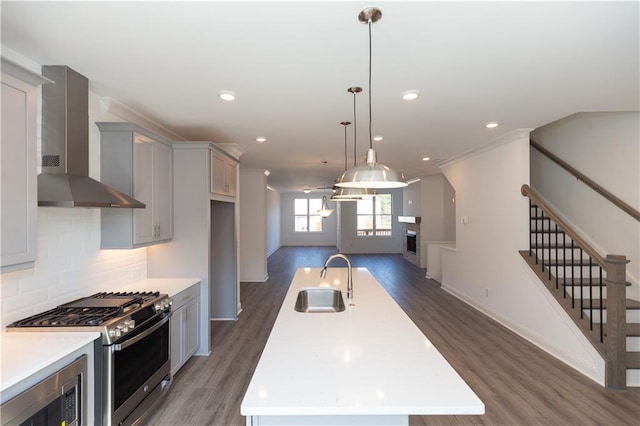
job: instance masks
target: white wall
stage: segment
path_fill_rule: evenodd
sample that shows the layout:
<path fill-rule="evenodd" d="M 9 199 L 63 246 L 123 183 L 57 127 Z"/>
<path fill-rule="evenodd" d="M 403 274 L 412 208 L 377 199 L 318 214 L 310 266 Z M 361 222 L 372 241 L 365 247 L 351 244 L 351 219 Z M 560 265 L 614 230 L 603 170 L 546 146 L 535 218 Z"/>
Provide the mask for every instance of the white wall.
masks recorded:
<path fill-rule="evenodd" d="M 421 213 L 422 221 L 420 226 L 421 242 L 421 267 L 427 267 L 427 251 L 424 244 L 429 241 L 455 241 L 455 205 L 452 199 L 454 196 L 454 191 L 447 179 L 441 174 L 422 176 L 420 183 Z"/>
<path fill-rule="evenodd" d="M 286 246 L 335 246 L 337 241 L 336 214 L 336 202 L 328 202 L 329 208 L 333 208 L 334 212 L 328 217 L 323 219 L 322 228 L 322 232 L 295 232 L 294 213 L 294 200 L 297 198 L 322 198 L 323 193 L 321 192 L 306 194 L 302 192 L 294 192 L 290 193 L 282 193 L 280 198 L 281 202 L 281 245 Z M 326 194 L 328 199 L 330 196 L 330 190 Z"/>
<path fill-rule="evenodd" d="M 421 197 L 421 181 L 417 181 L 410 184 L 406 187 L 403 188 L 403 209 L 402 216 L 409 216 L 418 217 L 422 215 L 421 206 L 422 208 Z"/>
<path fill-rule="evenodd" d="M 640 211 L 640 112 L 627 112 L 575 114 L 535 130 L 531 138 L 634 208 Z M 630 290 L 635 299 L 640 298 L 640 223 L 615 206 L 536 150 L 531 148 L 531 186 L 540 193 L 567 222 L 576 228 L 587 241 L 602 254 L 623 254 L 631 261 L 627 266 L 627 279 L 635 285 Z"/>
<path fill-rule="evenodd" d="M 521 185 L 529 182 L 529 131 L 516 131 L 476 151 L 468 153 L 441 165 L 442 170 L 456 192 L 456 250 L 443 250 L 443 288 L 485 313 L 601 384 L 604 384 L 604 361 L 522 259 L 517 251 L 528 248 L 528 199 L 519 194 Z M 459 222 L 464 216 L 469 220 L 465 226 Z"/>
<path fill-rule="evenodd" d="M 393 215 L 392 230 L 392 236 L 360 237 L 356 235 L 357 225 L 356 220 L 357 202 L 342 202 L 340 211 L 341 217 L 341 252 L 346 253 L 403 253 L 403 240 L 405 237 L 405 226 L 397 221 L 397 217 L 402 215 L 403 211 L 403 188 L 390 190 L 378 190 L 378 193 L 388 193 L 392 194 L 392 211 Z"/>
<path fill-rule="evenodd" d="M 272 187 L 268 186 L 267 197 L 267 256 L 270 256 L 281 247 L 280 239 L 281 231 L 280 225 L 281 221 L 280 200 L 280 193 Z"/>
<path fill-rule="evenodd" d="M 422 217 L 421 230 L 422 241 L 438 241 L 445 240 L 445 192 L 444 183 L 447 180 L 441 175 L 431 175 L 421 178 L 419 190 L 420 189 L 422 201 L 421 215 Z"/>
<path fill-rule="evenodd" d="M 456 195 L 453 187 L 443 175 L 443 182 L 444 214 L 443 212 L 444 220 L 444 232 L 443 239 L 454 241 L 456 238 L 456 204 L 455 199 Z"/>
<path fill-rule="evenodd" d="M 267 188 L 267 177 L 262 169 L 245 169 L 240 167 L 240 195 L 239 199 L 240 209 L 240 221 L 239 225 L 240 243 L 240 282 L 263 282 L 268 279 L 267 262 L 267 215 L 268 211 Z"/>

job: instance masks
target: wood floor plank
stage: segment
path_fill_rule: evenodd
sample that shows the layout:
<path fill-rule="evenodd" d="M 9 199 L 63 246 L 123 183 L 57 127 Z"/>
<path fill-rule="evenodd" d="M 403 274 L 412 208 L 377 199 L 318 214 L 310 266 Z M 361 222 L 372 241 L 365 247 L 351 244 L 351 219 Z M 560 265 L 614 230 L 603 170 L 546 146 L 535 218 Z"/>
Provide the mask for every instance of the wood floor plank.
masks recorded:
<path fill-rule="evenodd" d="M 423 270 L 404 260 L 401 255 L 348 255 L 354 265 L 367 267 L 376 278 L 476 393 L 485 404 L 487 413 L 482 416 L 410 416 L 411 425 L 618 425 L 638 425 L 640 417 L 640 390 L 636 388 L 626 391 L 608 391 L 473 308 L 441 289 L 437 283 L 425 278 Z M 240 426 L 246 423 L 240 412 L 240 404 L 296 269 L 304 266 L 321 267 L 328 256 L 336 252 L 335 247 L 283 247 L 269 258 L 269 280 L 265 283 L 241 283 L 242 312 L 237 322 L 212 322 L 212 354 L 208 357 L 194 357 L 176 374 L 169 398 L 146 424 L 152 425 L 191 425 Z M 353 288 L 357 293 L 357 281 Z"/>

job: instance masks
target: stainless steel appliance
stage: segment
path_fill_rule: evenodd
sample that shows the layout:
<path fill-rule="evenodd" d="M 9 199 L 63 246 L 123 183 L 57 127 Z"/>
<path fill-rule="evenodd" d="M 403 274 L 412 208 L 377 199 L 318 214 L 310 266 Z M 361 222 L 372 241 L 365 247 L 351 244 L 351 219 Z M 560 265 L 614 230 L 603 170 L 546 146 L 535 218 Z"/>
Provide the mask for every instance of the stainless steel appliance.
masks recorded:
<path fill-rule="evenodd" d="M 145 204 L 111 187 L 89 177 L 89 125 L 88 114 L 89 84 L 87 78 L 65 66 L 43 66 L 42 71 L 43 75 L 56 83 L 42 85 L 42 160 L 41 165 L 42 173 L 38 175 L 38 205 L 53 207 L 84 207 L 145 208 Z"/>
<path fill-rule="evenodd" d="M 96 353 L 96 424 L 111 425 L 131 425 L 141 423 L 165 396 L 172 380 L 170 372 L 169 322 L 172 301 L 168 296 L 157 292 L 137 292 L 133 293 L 98 293 L 92 296 L 76 300 L 40 314 L 13 323 L 7 327 L 7 331 L 100 331 L 102 336 L 102 354 Z"/>
<path fill-rule="evenodd" d="M 86 355 L 82 355 L 73 362 L 29 389 L 3 404 L 0 409 L 1 426 L 26 425 L 56 425 L 77 426 L 89 424 L 86 418 L 86 389 L 87 359 Z"/>

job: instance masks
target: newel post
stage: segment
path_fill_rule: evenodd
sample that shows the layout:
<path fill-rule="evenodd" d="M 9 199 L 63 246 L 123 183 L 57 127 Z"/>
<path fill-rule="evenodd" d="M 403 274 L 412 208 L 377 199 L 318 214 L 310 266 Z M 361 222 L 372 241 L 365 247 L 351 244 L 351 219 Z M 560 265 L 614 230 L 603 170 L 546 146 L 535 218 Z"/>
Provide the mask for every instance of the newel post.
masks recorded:
<path fill-rule="evenodd" d="M 605 281 L 607 293 L 606 302 L 607 315 L 605 344 L 606 348 L 606 388 L 622 390 L 626 389 L 626 293 L 626 265 L 629 261 L 622 255 L 607 255 L 605 259 L 606 269 L 606 277 Z"/>

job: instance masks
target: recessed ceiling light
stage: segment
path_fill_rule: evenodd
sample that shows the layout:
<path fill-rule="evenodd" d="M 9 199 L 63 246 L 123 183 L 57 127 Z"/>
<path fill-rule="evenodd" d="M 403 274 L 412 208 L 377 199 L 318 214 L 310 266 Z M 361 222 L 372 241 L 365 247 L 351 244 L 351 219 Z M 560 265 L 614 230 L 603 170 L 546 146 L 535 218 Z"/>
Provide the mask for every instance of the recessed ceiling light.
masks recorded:
<path fill-rule="evenodd" d="M 257 142 L 262 143 L 267 141 L 267 138 L 265 137 L 257 137 L 256 140 Z"/>
<path fill-rule="evenodd" d="M 499 123 L 497 122 L 489 122 L 485 124 L 485 126 L 486 128 L 491 129 L 495 128 L 499 126 Z"/>
<path fill-rule="evenodd" d="M 383 136 L 379 135 L 375 136 L 373 138 L 374 141 L 381 141 L 383 140 Z"/>
<path fill-rule="evenodd" d="M 221 91 L 218 93 L 218 97 L 223 100 L 226 101 L 234 101 L 237 97 L 238 96 L 234 93 L 230 91 Z"/>
<path fill-rule="evenodd" d="M 422 160 L 425 161 L 425 162 L 430 160 L 430 157 L 423 157 Z"/>
<path fill-rule="evenodd" d="M 410 91 L 406 91 L 401 94 L 403 100 L 409 101 L 417 99 L 420 95 L 420 92 L 416 90 L 408 90 Z"/>
<path fill-rule="evenodd" d="M 307 194 L 311 192 L 311 190 L 307 188 L 306 188 L 302 190 L 304 191 L 303 192 Z"/>

